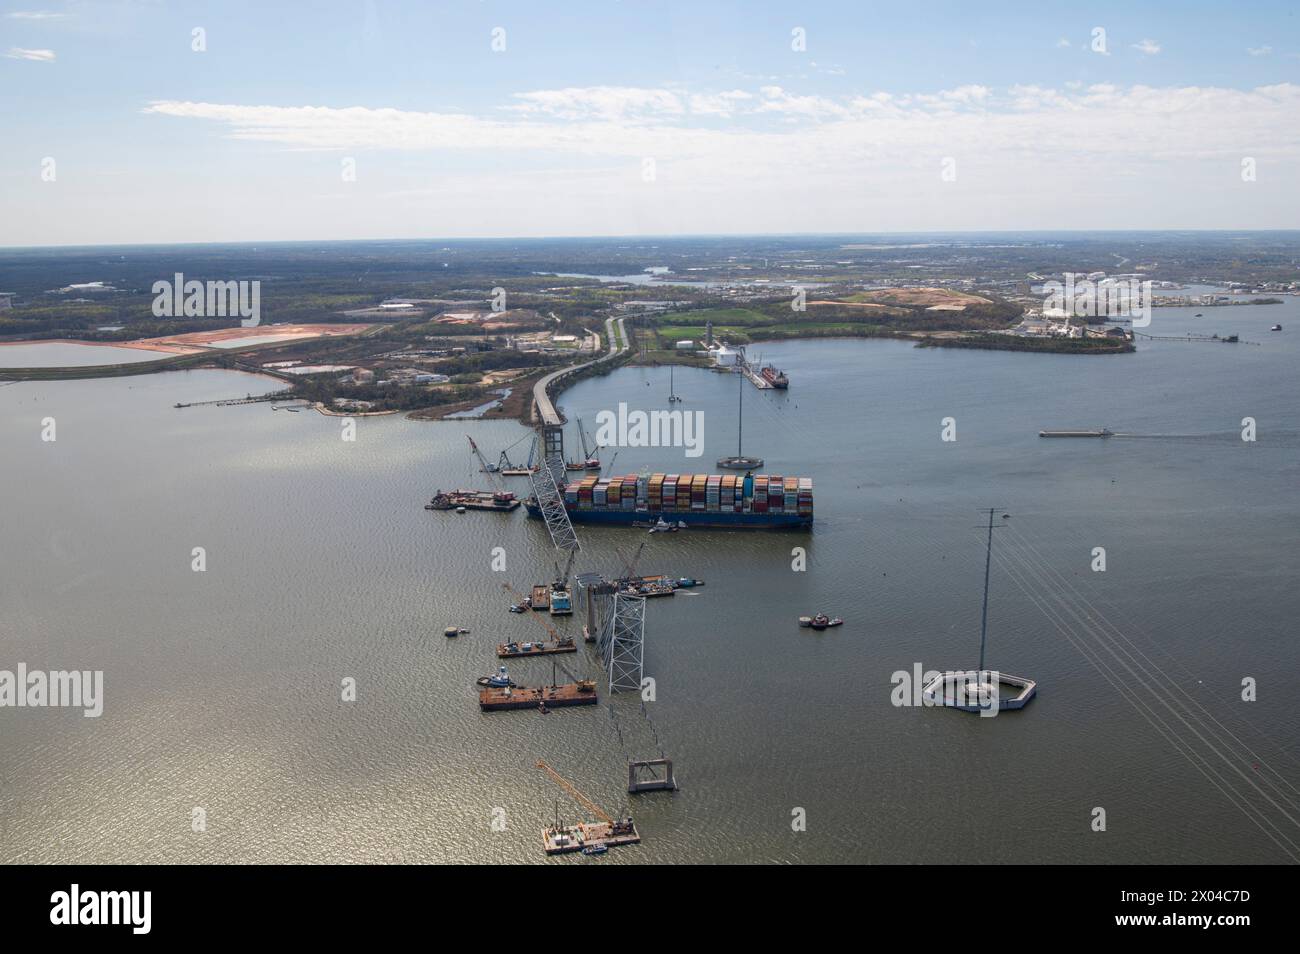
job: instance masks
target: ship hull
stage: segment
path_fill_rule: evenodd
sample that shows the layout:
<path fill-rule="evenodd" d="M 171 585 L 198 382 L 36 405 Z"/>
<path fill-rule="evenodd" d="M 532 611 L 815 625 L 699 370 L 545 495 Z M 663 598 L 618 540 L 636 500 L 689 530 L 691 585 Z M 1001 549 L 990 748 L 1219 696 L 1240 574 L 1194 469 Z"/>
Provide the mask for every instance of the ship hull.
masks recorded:
<path fill-rule="evenodd" d="M 653 512 L 642 510 L 566 508 L 571 522 L 626 526 L 643 522 L 654 523 L 661 519 L 674 525 L 682 521 L 692 528 L 711 529 L 809 529 L 813 521 L 812 516 L 780 513 L 749 513 L 694 511 Z M 541 518 L 541 511 L 533 502 L 527 502 L 526 507 L 529 517 Z"/>

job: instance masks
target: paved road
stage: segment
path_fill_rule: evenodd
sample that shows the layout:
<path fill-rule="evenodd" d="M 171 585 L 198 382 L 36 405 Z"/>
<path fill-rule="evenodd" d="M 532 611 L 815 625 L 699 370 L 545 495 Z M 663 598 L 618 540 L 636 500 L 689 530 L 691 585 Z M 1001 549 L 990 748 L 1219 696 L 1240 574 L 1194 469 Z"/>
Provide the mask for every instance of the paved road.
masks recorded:
<path fill-rule="evenodd" d="M 554 383 L 571 374 L 600 363 L 612 360 L 627 351 L 629 346 L 623 318 L 606 318 L 606 333 L 611 344 L 610 352 L 592 361 L 566 367 L 545 376 L 534 385 L 534 398 L 537 418 L 546 424 L 559 426 L 564 422 L 555 408 L 547 389 Z"/>

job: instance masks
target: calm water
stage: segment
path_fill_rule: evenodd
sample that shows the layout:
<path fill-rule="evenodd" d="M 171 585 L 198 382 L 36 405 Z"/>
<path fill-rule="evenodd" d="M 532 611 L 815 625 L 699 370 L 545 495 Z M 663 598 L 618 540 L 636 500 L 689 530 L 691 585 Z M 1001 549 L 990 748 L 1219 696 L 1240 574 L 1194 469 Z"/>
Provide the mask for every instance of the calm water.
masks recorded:
<path fill-rule="evenodd" d="M 1294 298 L 1282 306 L 1157 311 L 1151 333 L 1236 333 L 1263 346 L 1154 342 L 1130 356 L 1085 358 L 917 349 L 897 341 L 822 341 L 762 347 L 794 382 L 788 394 L 745 392 L 746 452 L 765 456 L 767 472 L 813 476 L 818 522 L 812 534 L 645 533 L 581 526 L 581 569 L 614 570 L 645 541 L 639 567 L 707 579 L 704 590 L 649 604 L 646 664 L 658 687 L 649 713 L 683 790 L 631 803 L 645 842 L 599 861 L 1280 862 L 1284 854 L 1118 695 L 995 561 L 989 621 L 989 665 L 1038 679 L 1041 694 L 1024 712 L 991 719 L 889 704 L 893 671 L 973 666 L 978 649 L 984 505 L 1013 515 L 995 541 L 995 555 L 1033 548 L 1265 762 L 1297 783 L 1296 638 L 1300 431 L 1295 424 L 1300 311 Z M 173 410 L 172 403 L 244 395 L 260 380 L 230 372 L 195 371 L 145 377 L 0 386 L 4 502 L 0 517 L 0 667 L 105 669 L 103 718 L 56 710 L 0 710 L 0 861 L 542 861 L 538 832 L 555 810 L 575 819 L 579 809 L 533 765 L 543 757 L 609 811 L 625 808 L 625 754 L 656 755 L 654 736 L 634 699 L 580 711 L 480 714 L 471 680 L 493 667 L 497 639 L 541 637 L 537 617 L 507 614 L 503 580 L 519 591 L 553 574 L 554 554 L 542 525 L 515 515 L 430 513 L 420 507 L 437 488 L 481 483 L 463 435 L 472 434 L 490 458 L 525 432 L 509 422 L 417 423 L 394 417 L 358 418 L 356 443 L 340 440 L 340 419 L 254 406 Z M 697 370 L 677 372 L 683 409 L 705 411 L 705 454 L 623 448 L 614 469 L 698 470 L 735 447 L 736 378 Z M 668 369 L 628 369 L 579 383 L 561 402 L 592 427 L 599 409 L 666 406 Z M 1040 441 L 1040 427 L 1103 426 L 1132 436 L 1103 441 Z M 795 617 L 821 609 L 846 617 L 847 625 L 820 635 L 796 628 Z M 512 669 L 524 684 L 550 678 L 549 664 L 530 659 Z M 599 669 L 587 648 L 564 663 L 579 676 Z M 1243 676 L 1259 679 L 1259 702 L 1238 701 Z M 791 547 L 807 547 L 809 571 L 791 572 Z M 1259 441 L 1239 440 L 1242 417 L 1258 419 Z M 1108 572 L 1088 570 L 1094 546 L 1107 548 Z M 956 417 L 958 441 L 940 442 L 941 418 Z M 1107 809 L 1108 832 L 1089 831 L 1094 806 Z M 56 417 L 58 442 L 40 442 L 43 417 Z M 339 701 L 343 678 L 357 679 L 357 702 Z M 190 831 L 193 807 L 207 810 L 207 833 Z M 193 547 L 206 547 L 207 572 L 191 572 Z M 807 810 L 807 831 L 791 832 L 792 808 Z M 496 546 L 506 550 L 507 573 L 490 570 Z M 440 635 L 452 623 L 472 631 L 454 642 Z M 505 809 L 506 830 L 490 829 L 495 807 Z"/>
<path fill-rule="evenodd" d="M 62 342 L 42 342 L 40 343 L 0 346 L 0 368 L 89 366 L 155 360 L 166 357 L 167 353 L 135 349 L 96 345 L 81 345 Z"/>

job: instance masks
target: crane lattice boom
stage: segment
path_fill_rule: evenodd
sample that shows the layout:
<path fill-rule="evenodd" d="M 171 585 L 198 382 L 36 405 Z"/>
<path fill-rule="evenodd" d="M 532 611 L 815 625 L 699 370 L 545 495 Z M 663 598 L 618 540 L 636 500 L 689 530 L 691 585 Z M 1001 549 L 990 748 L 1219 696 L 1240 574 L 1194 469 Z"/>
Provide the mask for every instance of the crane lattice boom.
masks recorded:
<path fill-rule="evenodd" d="M 560 786 L 589 811 L 607 824 L 614 825 L 613 819 L 609 816 L 587 797 L 561 776 L 543 760 L 538 760 L 536 766 L 544 771 Z"/>

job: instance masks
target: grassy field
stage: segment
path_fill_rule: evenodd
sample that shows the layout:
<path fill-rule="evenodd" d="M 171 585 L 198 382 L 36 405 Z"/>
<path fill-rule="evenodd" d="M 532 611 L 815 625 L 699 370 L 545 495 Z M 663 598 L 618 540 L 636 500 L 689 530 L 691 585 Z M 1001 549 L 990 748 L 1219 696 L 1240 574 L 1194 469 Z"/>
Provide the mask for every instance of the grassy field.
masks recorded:
<path fill-rule="evenodd" d="M 715 308 L 694 310 L 666 315 L 661 320 L 660 325 L 682 325 L 703 327 L 706 322 L 712 322 L 716 329 L 720 325 L 741 326 L 766 323 L 772 319 L 758 311 L 742 308 Z"/>

